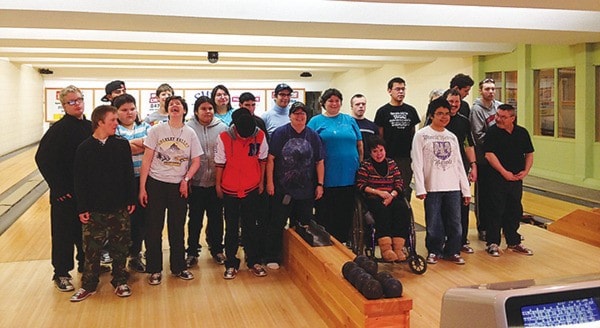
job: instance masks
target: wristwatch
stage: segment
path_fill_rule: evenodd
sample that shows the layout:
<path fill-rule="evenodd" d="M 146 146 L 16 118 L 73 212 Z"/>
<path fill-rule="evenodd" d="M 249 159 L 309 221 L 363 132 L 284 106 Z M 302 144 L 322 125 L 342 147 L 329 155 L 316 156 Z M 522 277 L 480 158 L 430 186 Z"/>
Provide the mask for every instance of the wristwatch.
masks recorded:
<path fill-rule="evenodd" d="M 185 176 L 183 180 L 186 182 L 189 182 L 190 178 L 186 176 L 186 178 Z"/>

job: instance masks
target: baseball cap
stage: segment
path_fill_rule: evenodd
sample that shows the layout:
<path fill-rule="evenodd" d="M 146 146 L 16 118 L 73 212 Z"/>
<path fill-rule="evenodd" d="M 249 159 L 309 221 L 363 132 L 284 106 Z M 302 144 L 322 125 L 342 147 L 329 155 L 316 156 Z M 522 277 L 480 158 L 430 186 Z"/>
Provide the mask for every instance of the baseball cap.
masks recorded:
<path fill-rule="evenodd" d="M 289 112 L 289 116 L 298 110 L 301 110 L 308 114 L 308 110 L 306 109 L 305 104 L 299 101 L 298 102 L 294 102 L 291 106 Z"/>
<path fill-rule="evenodd" d="M 280 92 L 284 90 L 289 90 L 291 94 L 293 91 L 293 89 L 288 85 L 284 83 L 281 83 L 277 85 L 275 89 L 275 95 L 276 95 Z"/>
<path fill-rule="evenodd" d="M 105 102 L 109 102 L 110 100 L 106 97 L 109 95 L 114 91 L 119 89 L 120 88 L 125 88 L 125 84 L 123 81 L 119 80 L 114 80 L 107 84 L 105 88 L 105 96 L 101 98 L 101 101 Z"/>

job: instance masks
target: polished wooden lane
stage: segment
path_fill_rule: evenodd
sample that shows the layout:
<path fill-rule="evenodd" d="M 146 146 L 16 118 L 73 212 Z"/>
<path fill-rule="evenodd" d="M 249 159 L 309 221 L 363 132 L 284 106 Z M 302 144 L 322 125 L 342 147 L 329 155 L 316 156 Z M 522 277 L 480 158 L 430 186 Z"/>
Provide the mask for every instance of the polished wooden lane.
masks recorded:
<path fill-rule="evenodd" d="M 102 275 L 98 293 L 82 303 L 76 304 L 69 302 L 70 294 L 57 291 L 51 283 L 52 269 L 50 262 L 50 241 L 47 194 L 36 202 L 13 226 L 0 236 L 0 295 L 0 327 L 169 327 L 173 326 L 192 327 L 262 327 L 292 326 L 297 327 L 325 327 L 325 323 L 306 300 L 284 270 L 272 271 L 264 278 L 257 278 L 245 270 L 241 270 L 236 279 L 227 281 L 222 278 L 223 266 L 216 265 L 204 251 L 201 255 L 199 267 L 192 269 L 196 279 L 187 282 L 165 274 L 162 285 L 152 287 L 146 283 L 147 274 L 133 273 L 130 282 L 134 294 L 125 300 L 114 296 L 109 274 Z M 75 285 L 79 287 L 81 275 L 73 272 Z M 163 272 L 168 275 L 168 269 Z"/>

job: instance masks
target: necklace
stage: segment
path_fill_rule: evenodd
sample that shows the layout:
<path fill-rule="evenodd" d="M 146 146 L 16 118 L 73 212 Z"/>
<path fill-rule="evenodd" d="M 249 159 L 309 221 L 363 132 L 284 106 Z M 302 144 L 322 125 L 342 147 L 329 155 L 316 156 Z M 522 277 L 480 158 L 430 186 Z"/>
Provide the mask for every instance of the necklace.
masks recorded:
<path fill-rule="evenodd" d="M 171 124 L 167 123 L 172 134 L 174 138 L 179 139 L 180 139 L 181 136 L 184 129 L 184 126 L 181 126 L 179 129 L 179 133 L 176 137 L 176 133 L 175 133 Z"/>

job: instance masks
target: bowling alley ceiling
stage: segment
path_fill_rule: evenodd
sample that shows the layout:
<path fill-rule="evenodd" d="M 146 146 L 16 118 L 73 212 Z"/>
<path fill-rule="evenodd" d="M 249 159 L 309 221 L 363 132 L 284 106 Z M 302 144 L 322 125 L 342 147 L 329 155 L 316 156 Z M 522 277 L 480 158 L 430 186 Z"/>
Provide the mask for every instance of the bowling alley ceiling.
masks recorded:
<path fill-rule="evenodd" d="M 155 79 L 166 76 L 182 79 L 273 79 L 288 80 L 298 77 L 301 72 L 309 71 L 317 78 L 324 78 L 353 69 L 376 69 L 388 64 L 413 64 L 433 62 L 440 57 L 465 57 L 513 52 L 518 44 L 567 45 L 600 41 L 600 0 L 528 0 L 477 1 L 473 0 L 385 1 L 326 1 L 318 0 L 280 1 L 232 0 L 210 1 L 182 0 L 112 1 L 37 1 L 30 0 L 8 1 L 1 0 L 0 5 L 0 60 L 52 70 L 54 78 L 81 79 L 97 78 L 103 80 L 115 77 L 126 79 Z M 207 51 L 219 51 L 218 63 L 207 62 Z"/>

